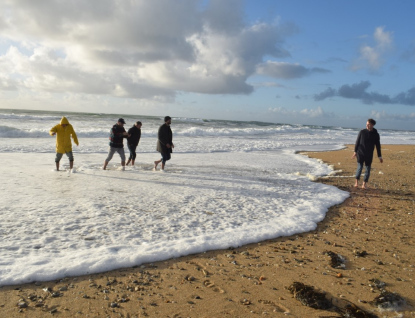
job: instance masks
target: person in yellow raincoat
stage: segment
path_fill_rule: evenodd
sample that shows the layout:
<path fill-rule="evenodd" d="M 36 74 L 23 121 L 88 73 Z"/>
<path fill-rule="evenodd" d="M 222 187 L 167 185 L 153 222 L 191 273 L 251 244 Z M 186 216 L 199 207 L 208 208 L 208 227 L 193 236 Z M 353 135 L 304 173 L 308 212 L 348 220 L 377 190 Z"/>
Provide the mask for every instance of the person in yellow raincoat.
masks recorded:
<path fill-rule="evenodd" d="M 77 146 L 79 145 L 78 139 L 72 125 L 71 125 L 66 117 L 62 117 L 60 123 L 52 128 L 49 133 L 52 136 L 56 135 L 56 156 L 55 160 L 56 166 L 56 171 L 59 171 L 59 163 L 64 153 L 68 156 L 70 164 L 70 172 L 73 172 L 73 165 L 74 159 L 72 151 L 72 147 L 71 138 L 72 137 L 74 141 Z"/>

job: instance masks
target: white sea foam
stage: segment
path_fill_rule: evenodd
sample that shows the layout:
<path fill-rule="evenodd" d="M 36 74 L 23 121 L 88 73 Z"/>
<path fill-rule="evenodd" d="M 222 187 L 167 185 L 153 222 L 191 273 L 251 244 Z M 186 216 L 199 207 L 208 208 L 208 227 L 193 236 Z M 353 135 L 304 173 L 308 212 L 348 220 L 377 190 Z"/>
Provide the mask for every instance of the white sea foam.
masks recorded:
<path fill-rule="evenodd" d="M 304 158 L 297 162 L 295 154 L 257 153 L 240 153 L 230 160 L 228 153 L 204 154 L 174 154 L 172 161 L 167 164 L 166 173 L 153 172 L 151 162 L 159 156 L 155 154 L 147 154 L 139 156 L 137 169 L 128 168 L 125 172 L 117 170 L 119 158 L 110 161 L 109 171 L 100 170 L 105 155 L 89 154 L 77 155 L 75 164 L 76 174 L 50 171 L 53 166 L 53 154 L 26 154 L 23 162 L 20 154 L 4 154 L 0 155 L 2 165 L 2 177 L 9 182 L 0 184 L 3 210 L 0 229 L 1 243 L 0 284 L 13 284 L 31 281 L 46 280 L 119 268 L 213 249 L 226 248 L 314 229 L 317 222 L 322 220 L 328 207 L 344 200 L 348 194 L 333 187 L 311 182 L 305 177 L 294 175 L 299 168 L 303 173 L 328 173 L 330 169 L 310 159 Z M 277 172 L 285 166 L 285 159 L 292 163 L 289 168 L 292 174 Z"/>
<path fill-rule="evenodd" d="M 0 126 L 0 173 L 2 177 L 0 202 L 2 219 L 0 223 L 0 285 L 54 279 L 130 266 L 208 250 L 241 245 L 312 230 L 323 219 L 328 208 L 343 201 L 349 194 L 334 187 L 310 181 L 318 177 L 332 174 L 333 169 L 321 162 L 295 153 L 304 150 L 318 151 L 342 148 L 345 143 L 353 143 L 358 131 L 333 128 L 199 120 L 173 118 L 174 152 L 164 174 L 152 171 L 153 161 L 160 157 L 155 151 L 157 129 L 162 121 L 157 117 L 123 116 L 130 126 L 137 120 L 143 121 L 142 137 L 138 149 L 136 168 L 127 167 L 126 171 L 119 171 L 120 160 L 116 153 L 107 171 L 100 170 L 108 149 L 108 131 L 120 115 L 86 114 L 66 114 L 78 134 L 80 146 L 74 148 L 76 173 L 54 172 L 55 138 L 48 135 L 48 130 L 60 120 L 60 114 L 36 112 L 12 114 L 4 112 Z M 415 143 L 414 132 L 387 131 L 384 143 Z M 67 157 L 60 162 L 63 168 L 68 169 Z M 36 136 L 42 133 L 45 137 Z"/>

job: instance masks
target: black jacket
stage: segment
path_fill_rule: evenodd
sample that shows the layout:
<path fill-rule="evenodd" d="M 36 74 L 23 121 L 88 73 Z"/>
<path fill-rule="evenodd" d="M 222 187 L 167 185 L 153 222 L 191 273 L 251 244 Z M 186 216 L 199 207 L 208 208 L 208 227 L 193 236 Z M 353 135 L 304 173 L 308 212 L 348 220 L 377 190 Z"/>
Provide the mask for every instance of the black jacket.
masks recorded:
<path fill-rule="evenodd" d="M 141 136 L 141 129 L 137 128 L 135 125 L 128 130 L 128 135 L 129 133 L 130 137 L 127 137 L 127 140 L 128 144 L 136 147 L 138 144 L 140 140 Z"/>
<path fill-rule="evenodd" d="M 165 124 L 164 124 L 162 125 L 161 125 L 158 131 L 157 151 L 161 153 L 168 153 L 168 152 L 172 153 L 172 147 L 173 143 L 172 141 L 173 137 L 171 129 L 169 125 Z M 170 148 L 167 148 L 166 144 L 170 144 Z"/>
<path fill-rule="evenodd" d="M 360 131 L 355 144 L 355 150 L 357 157 L 358 162 L 364 162 L 368 165 L 372 164 L 374 148 L 376 145 L 377 153 L 378 157 L 381 157 L 380 137 L 376 129 L 372 129 L 370 132 L 367 128 Z"/>
<path fill-rule="evenodd" d="M 116 124 L 111 128 L 109 137 L 110 141 L 109 144 L 111 147 L 118 148 L 123 148 L 123 138 L 125 138 L 127 137 L 122 134 L 127 131 L 125 131 L 124 127 L 121 126 L 117 124 Z"/>

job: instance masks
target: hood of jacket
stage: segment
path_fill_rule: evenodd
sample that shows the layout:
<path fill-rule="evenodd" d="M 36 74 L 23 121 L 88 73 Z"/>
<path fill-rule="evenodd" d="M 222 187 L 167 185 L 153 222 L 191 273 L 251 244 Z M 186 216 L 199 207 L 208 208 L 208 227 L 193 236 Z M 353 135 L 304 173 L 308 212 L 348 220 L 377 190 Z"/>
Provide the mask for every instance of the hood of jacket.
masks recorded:
<path fill-rule="evenodd" d="M 61 125 L 65 124 L 69 124 L 69 123 L 68 119 L 64 116 L 63 116 L 60 122 Z"/>

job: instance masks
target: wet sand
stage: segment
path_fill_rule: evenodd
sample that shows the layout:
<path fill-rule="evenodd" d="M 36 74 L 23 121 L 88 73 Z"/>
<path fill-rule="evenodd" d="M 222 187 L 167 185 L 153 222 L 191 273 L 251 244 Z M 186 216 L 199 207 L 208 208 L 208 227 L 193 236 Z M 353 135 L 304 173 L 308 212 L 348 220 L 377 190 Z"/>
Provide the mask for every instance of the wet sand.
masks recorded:
<path fill-rule="evenodd" d="M 314 231 L 245 246 L 213 251 L 150 264 L 87 276 L 67 278 L 57 281 L 0 287 L 0 317 L 245 317 L 321 317 L 326 316 L 341 317 L 336 311 L 344 310 L 348 303 L 379 317 L 415 317 L 414 250 L 415 234 L 415 146 L 397 145 L 382 145 L 382 154 L 385 161 L 382 165 L 375 157 L 368 189 L 354 188 L 355 159 L 351 159 L 352 147 L 339 151 L 303 153 L 310 157 L 320 159 L 334 167 L 336 175 L 323 178 L 316 181 L 335 186 L 351 194 L 342 204 L 330 208 L 325 219 Z M 294 282 L 301 282 L 325 293 L 325 298 L 334 305 L 329 310 L 315 309 L 304 305 L 288 289 Z M 372 303 L 381 293 L 379 286 L 385 290 L 403 298 L 406 304 L 397 311 L 381 311 Z M 344 268 L 333 268 L 327 251 L 344 258 Z"/>

